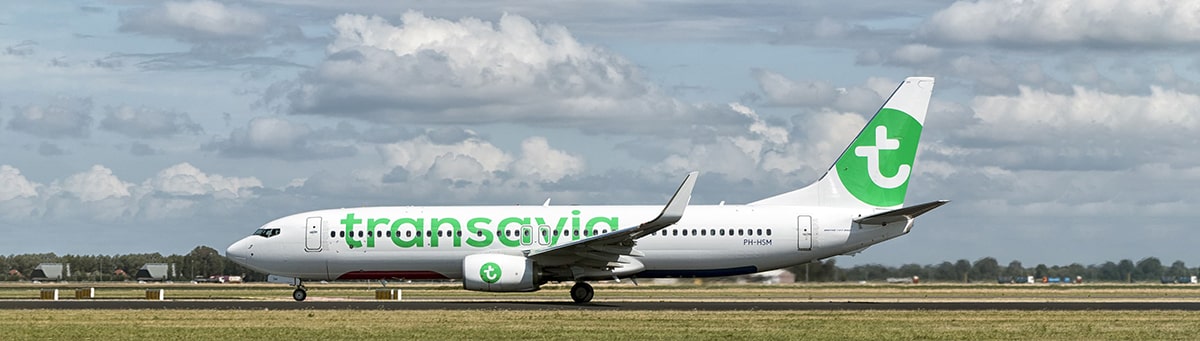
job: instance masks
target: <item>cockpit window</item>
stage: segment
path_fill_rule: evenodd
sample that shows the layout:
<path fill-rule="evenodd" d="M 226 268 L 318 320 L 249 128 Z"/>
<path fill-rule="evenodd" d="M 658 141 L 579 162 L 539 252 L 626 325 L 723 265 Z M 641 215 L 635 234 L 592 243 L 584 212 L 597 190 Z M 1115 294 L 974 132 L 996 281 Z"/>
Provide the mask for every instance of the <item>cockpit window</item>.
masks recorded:
<path fill-rule="evenodd" d="M 280 234 L 280 228 L 260 228 L 252 234 L 268 238 L 276 235 Z"/>

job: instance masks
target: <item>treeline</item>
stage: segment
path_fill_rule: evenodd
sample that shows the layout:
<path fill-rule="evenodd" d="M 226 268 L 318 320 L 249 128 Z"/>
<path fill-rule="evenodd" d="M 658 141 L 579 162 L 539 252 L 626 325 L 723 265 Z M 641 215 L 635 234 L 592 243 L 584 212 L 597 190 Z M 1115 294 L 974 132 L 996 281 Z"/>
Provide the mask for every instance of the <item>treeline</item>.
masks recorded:
<path fill-rule="evenodd" d="M 69 264 L 71 273 L 63 278 L 68 281 L 120 281 L 133 280 L 138 270 L 147 263 L 160 263 L 175 264 L 175 274 L 168 274 L 170 281 L 189 281 L 195 278 L 219 275 L 238 275 L 249 281 L 265 281 L 266 275 L 255 272 L 230 261 L 213 248 L 205 246 L 198 246 L 186 255 L 162 255 L 158 253 L 113 255 L 67 255 L 59 256 L 53 253 L 10 255 L 0 255 L 0 266 L 4 271 L 2 279 L 6 281 L 28 280 L 35 267 L 42 263 L 58 263 Z"/>
<path fill-rule="evenodd" d="M 1087 282 L 1156 282 L 1165 277 L 1176 277 L 1198 275 L 1200 269 L 1187 267 L 1183 261 L 1175 261 L 1167 266 L 1155 257 L 1148 257 L 1135 262 L 1127 259 L 1086 266 L 1076 263 L 1063 266 L 1038 264 L 1029 268 L 1016 259 L 1003 266 L 994 257 L 984 257 L 972 262 L 966 259 L 929 265 L 909 264 L 894 267 L 875 264 L 841 267 L 832 259 L 790 267 L 786 269 L 794 274 L 796 282 L 883 281 L 888 278 L 906 278 L 918 276 L 922 282 L 995 282 L 998 277 L 1032 276 L 1036 278 L 1081 276 Z M 240 275 L 247 281 L 266 281 L 266 274 L 258 273 L 230 261 L 208 246 L 198 246 L 186 255 L 162 255 L 158 253 L 114 255 L 70 255 L 58 256 L 53 253 L 0 256 L 0 268 L 7 269 L 0 278 L 6 281 L 26 280 L 39 263 L 62 263 L 70 265 L 71 273 L 65 279 L 69 281 L 118 281 L 135 280 L 134 275 L 146 263 L 163 263 L 174 264 L 175 272 L 170 279 L 176 281 L 184 281 L 218 275 Z"/>
<path fill-rule="evenodd" d="M 1002 266 L 995 258 L 985 257 L 972 262 L 966 259 L 929 265 L 909 264 L 898 266 L 887 266 L 875 264 L 859 265 L 847 268 L 837 266 L 834 259 L 791 267 L 789 271 L 796 275 L 796 282 L 826 282 L 849 281 L 882 281 L 888 278 L 903 278 L 918 276 L 922 282 L 994 282 L 1000 277 L 1032 276 L 1036 278 L 1049 277 L 1069 277 L 1082 276 L 1084 281 L 1095 282 L 1157 282 L 1164 277 L 1176 277 L 1197 275 L 1200 269 L 1187 267 L 1183 261 L 1175 261 L 1169 265 L 1164 265 L 1157 257 L 1147 257 L 1136 262 L 1126 259 L 1115 262 L 1110 261 L 1102 264 L 1085 266 L 1078 263 L 1066 265 L 1052 265 L 1038 264 L 1029 268 L 1016 259 Z"/>

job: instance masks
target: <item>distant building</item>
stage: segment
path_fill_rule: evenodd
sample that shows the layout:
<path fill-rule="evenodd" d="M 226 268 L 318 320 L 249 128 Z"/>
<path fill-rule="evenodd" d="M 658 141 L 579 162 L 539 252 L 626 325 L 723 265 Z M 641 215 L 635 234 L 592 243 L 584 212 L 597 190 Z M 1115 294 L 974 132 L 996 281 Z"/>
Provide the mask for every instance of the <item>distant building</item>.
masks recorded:
<path fill-rule="evenodd" d="M 161 263 L 147 263 L 140 268 L 134 276 L 137 281 L 164 281 L 168 280 L 173 272 L 173 264 Z"/>
<path fill-rule="evenodd" d="M 34 281 L 59 281 L 64 279 L 70 275 L 70 268 L 69 264 L 57 263 L 41 263 L 34 269 L 30 275 L 30 279 Z"/>

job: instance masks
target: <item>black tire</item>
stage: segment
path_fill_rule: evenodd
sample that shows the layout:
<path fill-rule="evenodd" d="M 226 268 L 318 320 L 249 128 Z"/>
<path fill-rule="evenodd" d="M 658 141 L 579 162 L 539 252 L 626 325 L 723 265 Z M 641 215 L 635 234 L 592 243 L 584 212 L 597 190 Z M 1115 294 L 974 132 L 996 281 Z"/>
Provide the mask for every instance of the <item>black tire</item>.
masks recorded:
<path fill-rule="evenodd" d="M 577 303 L 587 303 L 591 301 L 594 296 L 594 291 L 593 287 L 589 284 L 585 282 L 578 282 L 571 288 L 570 292 L 572 299 Z"/>
<path fill-rule="evenodd" d="M 295 289 L 293 293 L 293 299 L 296 301 L 303 301 L 306 299 L 307 295 L 306 290 L 302 289 Z"/>

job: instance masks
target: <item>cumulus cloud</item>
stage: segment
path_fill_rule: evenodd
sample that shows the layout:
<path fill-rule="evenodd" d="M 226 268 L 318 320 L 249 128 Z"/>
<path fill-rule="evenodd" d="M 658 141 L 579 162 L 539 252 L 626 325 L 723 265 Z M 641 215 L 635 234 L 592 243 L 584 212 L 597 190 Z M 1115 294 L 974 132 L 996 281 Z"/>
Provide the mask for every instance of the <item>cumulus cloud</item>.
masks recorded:
<path fill-rule="evenodd" d="M 788 127 L 791 138 L 786 145 L 764 148 L 760 163 L 758 167 L 765 171 L 779 172 L 770 176 L 764 176 L 759 178 L 779 177 L 789 175 L 788 180 L 801 182 L 812 181 L 829 167 L 866 123 L 866 117 L 860 114 L 823 109 L 791 117 Z"/>
<path fill-rule="evenodd" d="M 980 169 L 993 169 L 1006 172 L 1045 172 L 1086 177 L 1095 172 L 1132 171 L 1143 165 L 1154 163 L 1170 163 L 1174 169 L 1199 166 L 1200 153 L 1189 147 L 1197 142 L 1191 131 L 1200 127 L 1192 112 L 1200 102 L 1200 95 L 1156 87 L 1144 95 L 1122 94 L 1080 87 L 1061 93 L 1022 86 L 1016 95 L 980 95 L 971 100 L 969 106 L 937 105 L 930 115 L 933 124 L 943 127 L 929 133 L 938 143 L 924 146 L 922 159 L 932 161 L 934 173 L 951 178 L 950 174 Z M 1130 189 L 1130 195 L 1147 192 Z M 1144 178 L 1130 173 L 1129 178 Z"/>
<path fill-rule="evenodd" d="M 487 190 L 482 187 L 507 188 L 511 186 L 534 186 L 529 189 L 548 183 L 555 182 L 571 176 L 578 176 L 586 171 L 583 157 L 553 147 L 546 138 L 537 136 L 527 138 L 521 142 L 520 151 L 506 151 L 468 130 L 460 131 L 471 135 L 465 138 L 439 141 L 435 138 L 439 133 L 434 129 L 411 139 L 378 146 L 377 149 L 384 161 L 384 165 L 388 170 L 381 178 L 384 183 L 435 183 L 444 182 L 457 187 L 468 186 L 471 191 Z"/>
<path fill-rule="evenodd" d="M 381 18 L 356 15 L 341 15 L 334 21 L 335 40 L 326 47 L 328 55 L 317 67 L 294 82 L 278 84 L 265 100 L 272 103 L 282 100 L 287 112 L 353 117 L 379 122 L 398 124 L 430 123 L 479 124 L 504 121 L 551 126 L 586 127 L 591 130 L 633 132 L 649 130 L 661 132 L 665 122 L 691 122 L 702 120 L 714 125 L 738 123 L 739 115 L 716 107 L 696 106 L 662 95 L 660 90 L 643 79 L 636 66 L 622 57 L 598 47 L 579 42 L 562 26 L 536 24 L 518 15 L 506 14 L 495 23 L 469 18 L 453 21 L 429 17 L 410 11 L 401 16 L 402 24 L 394 25 Z"/>
<path fill-rule="evenodd" d="M 13 108 L 14 116 L 7 125 L 10 130 L 19 131 L 47 138 L 83 138 L 89 136 L 92 120 L 91 113 L 93 104 L 90 98 L 78 98 L 60 97 L 53 103 L 46 105 L 32 105 Z"/>
<path fill-rule="evenodd" d="M 6 201 L 26 197 L 33 197 L 37 195 L 38 185 L 30 181 L 21 174 L 20 170 L 9 165 L 0 165 L 0 201 Z"/>
<path fill-rule="evenodd" d="M 153 7 L 122 11 L 120 16 L 121 22 L 120 31 L 166 36 L 189 42 L 226 39 L 253 39 L 266 32 L 268 22 L 267 18 L 253 10 L 237 5 L 228 6 L 222 3 L 208 0 L 196 0 L 192 1 L 170 1 L 161 3 Z"/>
<path fill-rule="evenodd" d="M 832 128 L 824 124 L 826 120 L 821 116 L 803 115 L 792 120 L 807 120 L 800 127 L 793 124 L 776 125 L 766 122 L 753 110 L 739 103 L 731 103 L 729 108 L 756 122 L 743 134 L 718 134 L 667 145 L 670 154 L 650 168 L 666 177 L 702 169 L 708 177 L 721 177 L 727 182 L 760 185 L 767 185 L 764 179 L 797 176 L 810 176 L 819 166 L 812 166 L 829 162 L 824 160 L 810 164 L 803 161 L 813 157 L 819 158 L 823 156 L 816 152 L 806 156 L 797 154 L 806 152 L 813 146 L 821 146 Z M 822 134 L 808 133 L 798 129 L 810 126 L 822 126 L 813 130 Z M 861 117 L 854 114 L 846 114 L 855 117 Z"/>
<path fill-rule="evenodd" d="M 1195 46 L 1200 42 L 1200 3 L 1191 1 L 1060 0 L 1043 1 L 980 0 L 976 1 L 959 1 L 931 15 L 918 30 L 918 36 L 933 41 L 952 43 L 976 43 L 1015 46 L 1038 46 L 1045 45 L 1114 47 L 1121 46 L 1147 46 L 1170 47 L 1182 44 Z"/>
<path fill-rule="evenodd" d="M 153 177 L 143 182 L 143 187 L 166 194 L 176 196 L 191 196 L 210 195 L 233 198 L 253 195 L 252 190 L 263 187 L 262 182 L 255 177 L 227 177 L 215 174 L 207 174 L 188 163 L 181 163 L 162 170 Z"/>
<path fill-rule="evenodd" d="M 33 219 L 40 221 L 63 221 L 75 219 L 84 219 L 89 222 L 110 222 L 131 219 L 153 220 L 166 218 L 175 219 L 185 218 L 206 210 L 225 210 L 236 209 L 247 200 L 255 198 L 264 185 L 255 177 L 232 177 L 206 173 L 187 163 L 181 163 L 162 170 L 138 185 L 121 179 L 108 166 L 94 165 L 90 169 L 53 181 L 47 186 L 27 180 L 16 167 L 0 164 L 0 211 L 0 215 L 18 221 Z"/>
<path fill-rule="evenodd" d="M 114 107 L 108 107 L 106 116 L 100 122 L 100 128 L 136 138 L 162 138 L 184 133 L 198 134 L 203 130 L 200 125 L 193 122 L 188 114 L 144 107 L 133 107 L 125 105 Z"/>
<path fill-rule="evenodd" d="M 250 120 L 246 127 L 234 129 L 227 138 L 220 138 L 204 146 L 203 149 L 215 151 L 222 156 L 238 158 L 245 157 L 259 157 L 292 160 L 304 160 L 343 157 L 355 155 L 358 149 L 351 145 L 335 143 L 331 140 L 340 138 L 332 131 L 327 130 L 315 131 L 306 124 L 293 122 L 284 119 L 271 117 L 261 117 Z"/>
<path fill-rule="evenodd" d="M 791 106 L 806 106 L 823 105 L 832 101 L 837 94 L 834 86 L 827 81 L 793 81 L 778 73 L 760 69 L 755 69 L 753 74 L 762 90 L 772 105 Z"/>
<path fill-rule="evenodd" d="M 506 150 L 468 129 L 428 129 L 404 140 L 376 145 L 376 149 L 383 162 L 379 167 L 366 166 L 338 172 L 321 172 L 293 182 L 287 189 L 288 195 L 300 195 L 333 200 L 351 200 L 359 204 L 408 205 L 452 204 L 526 204 L 541 203 L 548 195 L 568 202 L 594 194 L 565 189 L 555 184 L 584 176 L 587 168 L 583 157 L 554 147 L 550 141 L 543 137 L 533 136 L 521 141 L 519 149 Z"/>
<path fill-rule="evenodd" d="M 130 188 L 134 185 L 123 181 L 114 175 L 111 169 L 101 165 L 94 165 L 90 170 L 69 176 L 60 182 L 53 184 L 59 189 L 66 193 L 68 193 L 85 202 L 97 201 L 110 198 L 121 198 L 131 196 Z"/>
<path fill-rule="evenodd" d="M 1088 129 L 1093 127 L 1119 133 L 1139 134 L 1149 129 L 1191 130 L 1196 129 L 1200 121 L 1194 111 L 1200 106 L 1200 95 L 1184 93 L 1171 89 L 1152 87 L 1149 96 L 1111 94 L 1078 86 L 1073 88 L 1073 94 L 1060 94 L 1022 86 L 1017 96 L 980 96 L 971 102 L 977 116 L 983 123 L 995 126 L 1010 126 L 1014 128 L 1002 134 L 1021 134 L 1013 138 L 1033 138 L 1037 132 L 1023 133 L 1019 131 L 1040 127 L 1054 129 Z"/>
<path fill-rule="evenodd" d="M 120 11 L 120 31 L 170 39 L 191 45 L 189 50 L 182 52 L 116 52 L 92 62 L 94 66 L 105 68 L 119 68 L 129 65 L 146 70 L 187 70 L 212 67 L 249 69 L 251 73 L 261 75 L 267 73 L 266 69 L 276 67 L 306 67 L 291 61 L 294 51 L 277 52 L 271 49 L 283 45 L 314 43 L 318 40 L 306 36 L 300 27 L 294 23 L 295 19 L 284 15 L 272 15 L 263 10 L 264 5 L 229 3 L 208 0 L 152 2 L 140 6 Z M 276 52 L 271 56 L 265 52 Z"/>
<path fill-rule="evenodd" d="M 428 135 L 422 135 L 412 139 L 390 144 L 380 145 L 378 149 L 386 166 L 404 168 L 409 175 L 422 177 L 434 170 L 438 170 L 450 173 L 434 174 L 435 178 L 452 180 L 493 177 L 494 173 L 507 170 L 513 159 L 511 155 L 482 138 L 475 136 L 451 143 L 439 143 L 432 141 Z M 474 174 L 464 174 L 458 171 L 470 167 Z M 442 166 L 437 165 L 444 162 Z"/>
<path fill-rule="evenodd" d="M 634 178 L 641 178 L 640 184 L 678 182 L 678 176 L 690 171 L 700 170 L 705 185 L 697 189 L 698 196 L 738 203 L 749 202 L 773 194 L 807 185 L 823 174 L 865 124 L 869 113 L 842 112 L 826 107 L 818 109 L 805 108 L 783 121 L 763 118 L 751 108 L 738 103 L 730 103 L 729 107 L 753 122 L 744 131 L 736 133 L 722 132 L 687 138 L 660 139 L 653 141 L 638 141 L 622 148 L 636 148 L 636 153 L 651 163 L 641 169 L 612 171 L 602 176 L 593 174 L 583 177 L 569 178 L 553 188 L 582 190 L 597 186 L 591 182 L 608 183 L 616 193 L 637 188 L 612 184 Z"/>
<path fill-rule="evenodd" d="M 519 176 L 534 179 L 541 182 L 548 182 L 557 181 L 568 175 L 573 175 L 582 173 L 585 167 L 583 159 L 560 150 L 553 149 L 544 137 L 532 137 L 523 141 L 521 145 L 521 157 L 511 165 L 512 172 Z"/>
<path fill-rule="evenodd" d="M 162 170 L 133 189 L 135 195 L 125 203 L 130 215 L 145 220 L 173 219 L 192 216 L 224 216 L 233 212 L 260 209 L 266 205 L 255 208 L 246 205 L 258 198 L 258 193 L 263 187 L 262 182 L 254 177 L 233 177 L 203 172 L 189 163 L 180 163 Z M 212 226 L 205 226 L 210 231 Z"/>

